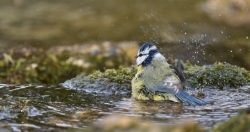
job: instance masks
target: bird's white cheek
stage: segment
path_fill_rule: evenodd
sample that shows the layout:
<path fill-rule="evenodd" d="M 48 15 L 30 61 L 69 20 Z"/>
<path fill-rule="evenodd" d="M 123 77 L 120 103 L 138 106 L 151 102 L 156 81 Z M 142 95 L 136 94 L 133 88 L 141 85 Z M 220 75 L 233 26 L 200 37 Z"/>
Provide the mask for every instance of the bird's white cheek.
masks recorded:
<path fill-rule="evenodd" d="M 143 55 L 145 56 L 138 57 L 136 60 L 137 65 L 139 65 L 149 56 L 147 55 Z"/>

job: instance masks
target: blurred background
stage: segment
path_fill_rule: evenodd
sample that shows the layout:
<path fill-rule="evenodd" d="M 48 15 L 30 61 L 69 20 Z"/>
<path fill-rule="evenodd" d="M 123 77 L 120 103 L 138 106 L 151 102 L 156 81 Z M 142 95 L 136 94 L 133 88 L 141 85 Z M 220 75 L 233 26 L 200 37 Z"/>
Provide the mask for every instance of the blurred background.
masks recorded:
<path fill-rule="evenodd" d="M 167 58 L 172 55 L 176 58 L 199 65 L 213 64 L 218 61 L 233 64 L 250 70 L 250 0 L 0 0 L 0 131 L 66 131 L 70 128 L 81 131 L 91 124 L 102 122 L 104 127 L 111 128 L 104 121 L 110 122 L 116 128 L 117 120 L 132 126 L 141 126 L 134 123 L 142 122 L 131 118 L 131 121 L 118 116 L 108 120 L 105 116 L 121 113 L 129 117 L 137 117 L 143 120 L 153 122 L 153 129 L 144 128 L 143 130 L 154 131 L 162 129 L 156 125 L 171 127 L 189 119 L 195 119 L 182 127 L 178 126 L 172 131 L 183 131 L 187 132 L 187 128 L 193 132 L 199 124 L 206 130 L 212 129 L 215 124 L 227 120 L 236 115 L 239 109 L 250 108 L 249 87 L 232 90 L 226 87 L 222 90 L 214 89 L 216 85 L 201 90 L 205 100 L 218 102 L 212 105 L 198 107 L 188 106 L 176 103 L 164 102 L 142 102 L 131 99 L 131 92 L 130 85 L 132 76 L 134 76 L 135 69 L 130 66 L 136 63 L 134 57 L 139 47 L 145 42 L 153 42 Z M 228 75 L 230 79 L 224 78 L 224 72 L 209 75 L 223 80 L 217 82 L 226 83 L 230 80 L 234 85 L 237 80 L 244 80 L 239 77 L 243 76 L 243 70 L 236 68 L 233 73 Z M 234 120 L 238 123 L 230 123 L 230 127 L 223 127 L 231 130 L 240 131 L 232 128 L 233 124 L 240 128 L 239 121 Z M 241 121 L 246 122 L 246 128 L 249 129 L 249 113 Z M 96 70 L 102 71 L 112 68 L 117 70 L 107 70 L 103 75 Z M 85 75 L 92 74 L 96 79 L 89 79 Z M 225 77 L 232 70 L 231 66 L 226 70 Z M 70 87 L 62 87 L 63 82 L 68 83 Z M 192 95 L 200 92 L 190 90 Z M 204 75 L 204 79 L 212 79 Z M 99 124 L 99 128 L 94 130 L 101 130 Z M 118 69 L 121 65 L 123 68 Z"/>
<path fill-rule="evenodd" d="M 147 41 L 157 44 L 161 52 L 165 55 L 173 54 L 177 58 L 190 61 L 195 64 L 201 65 L 214 63 L 216 61 L 226 62 L 250 69 L 250 26 L 250 13 L 249 9 L 250 5 L 250 0 L 194 0 L 190 1 L 180 0 L 112 0 L 73 0 L 75 1 L 61 0 L 0 0 L 0 49 L 10 49 L 17 46 L 23 47 L 28 46 L 37 47 L 47 49 L 55 46 L 96 43 L 100 43 L 108 41 L 113 43 L 127 41 L 135 41 L 140 45 Z"/>

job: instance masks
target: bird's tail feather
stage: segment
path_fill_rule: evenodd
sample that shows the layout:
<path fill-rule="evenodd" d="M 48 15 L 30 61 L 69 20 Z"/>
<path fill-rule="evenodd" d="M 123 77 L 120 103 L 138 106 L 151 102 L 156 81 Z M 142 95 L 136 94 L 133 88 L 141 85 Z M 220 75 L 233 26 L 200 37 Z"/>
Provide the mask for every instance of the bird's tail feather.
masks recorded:
<path fill-rule="evenodd" d="M 176 94 L 176 95 L 181 101 L 189 103 L 191 105 L 204 105 L 208 103 L 195 97 L 190 95 L 184 91 L 183 90 L 179 90 Z"/>

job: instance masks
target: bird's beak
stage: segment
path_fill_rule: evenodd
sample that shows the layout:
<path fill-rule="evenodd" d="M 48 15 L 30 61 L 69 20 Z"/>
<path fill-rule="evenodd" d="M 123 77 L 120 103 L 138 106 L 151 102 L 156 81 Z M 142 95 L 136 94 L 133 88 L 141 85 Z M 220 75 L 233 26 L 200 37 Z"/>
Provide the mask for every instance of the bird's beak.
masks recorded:
<path fill-rule="evenodd" d="M 136 58 L 138 58 L 137 54 L 135 57 Z"/>

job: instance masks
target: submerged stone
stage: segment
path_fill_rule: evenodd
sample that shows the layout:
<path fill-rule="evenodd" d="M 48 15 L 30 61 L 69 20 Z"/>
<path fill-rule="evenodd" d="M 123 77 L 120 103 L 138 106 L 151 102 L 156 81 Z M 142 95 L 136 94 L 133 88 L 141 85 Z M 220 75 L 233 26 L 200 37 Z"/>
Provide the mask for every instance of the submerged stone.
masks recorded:
<path fill-rule="evenodd" d="M 142 132 L 167 132 L 165 131 L 172 132 L 204 132 L 206 131 L 193 121 L 188 121 L 174 125 L 170 126 L 163 125 L 151 123 L 151 122 L 143 120 L 139 118 L 134 117 L 130 117 L 121 115 L 112 115 L 105 117 L 101 122 L 97 122 L 96 124 L 89 127 L 88 127 L 86 131 L 91 132 L 97 131 L 104 132 L 118 132 L 116 131 L 123 132 L 131 131 Z"/>
<path fill-rule="evenodd" d="M 103 72 L 97 71 L 87 76 L 82 74 L 83 75 L 79 75 L 76 77 L 61 84 L 65 87 L 72 89 L 80 90 L 88 92 L 99 93 L 103 93 L 107 95 L 116 94 L 131 94 L 131 81 L 135 73 L 135 68 L 124 68 L 120 67 L 120 68 L 116 70 L 114 69 L 108 69 Z"/>

